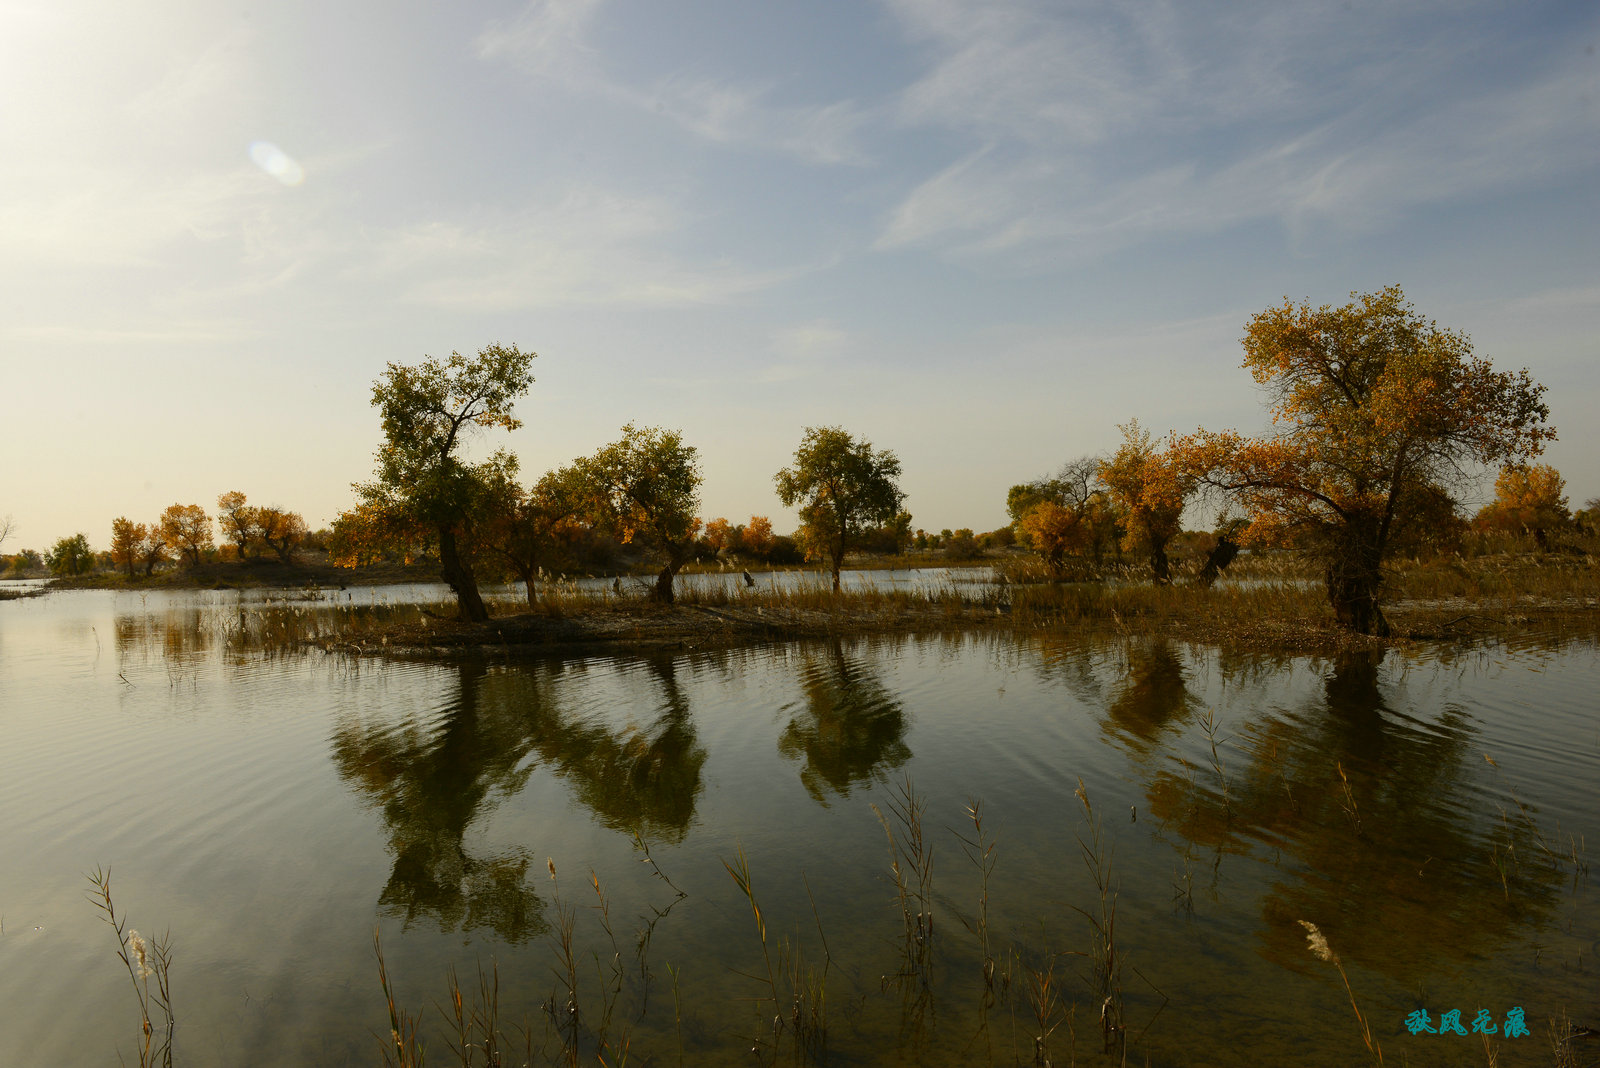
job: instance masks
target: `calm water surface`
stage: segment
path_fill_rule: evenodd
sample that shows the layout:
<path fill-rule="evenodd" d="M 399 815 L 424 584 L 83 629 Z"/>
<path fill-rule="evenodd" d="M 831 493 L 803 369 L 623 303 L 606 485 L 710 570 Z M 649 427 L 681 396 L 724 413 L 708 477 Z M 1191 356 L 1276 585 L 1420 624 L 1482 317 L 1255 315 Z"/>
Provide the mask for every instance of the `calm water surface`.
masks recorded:
<path fill-rule="evenodd" d="M 1552 1064 L 1547 1019 L 1560 1014 L 1600 1027 L 1600 910 L 1589 868 L 1600 845 L 1600 660 L 1593 640 L 1553 639 L 1330 661 L 1241 656 L 1189 645 L 978 636 L 798 644 L 683 656 L 434 665 L 282 651 L 285 637 L 403 616 L 440 589 L 401 587 L 320 594 L 68 592 L 0 605 L 0 1066 L 135 1062 L 136 1008 L 109 929 L 86 898 L 84 872 L 109 864 L 117 904 L 142 933 L 171 930 L 180 1065 L 377 1063 L 387 1023 L 371 943 L 377 925 L 401 1001 L 426 1014 L 432 1064 L 449 1061 L 437 1024 L 448 972 L 499 966 L 503 1025 L 528 1024 L 547 1061 L 562 1051 L 543 1006 L 567 996 L 555 946 L 563 912 L 572 914 L 585 1061 L 604 1030 L 609 1062 L 687 1064 L 794 1061 L 793 1029 L 773 1029 L 767 965 L 750 907 L 724 865 L 747 857 L 785 1016 L 795 955 L 826 987 L 826 1063 L 1032 1064 L 1041 1031 L 1054 1063 L 1105 1064 L 1094 921 L 1106 917 L 1084 845 L 1093 839 L 1078 783 L 1100 826 L 1129 1063 L 1346 1065 L 1369 1062 L 1340 973 L 1311 954 L 1302 920 L 1321 927 L 1390 1065 L 1487 1064 L 1480 1039 L 1407 1032 L 1407 1014 L 1524 1010 L 1533 1037 L 1498 1041 L 1501 1065 Z M 931 854 L 932 940 L 908 946 L 881 812 L 903 848 L 910 835 L 894 814 L 911 784 Z M 986 905 L 971 851 L 973 798 L 994 851 Z M 987 984 L 980 928 L 995 964 Z"/>

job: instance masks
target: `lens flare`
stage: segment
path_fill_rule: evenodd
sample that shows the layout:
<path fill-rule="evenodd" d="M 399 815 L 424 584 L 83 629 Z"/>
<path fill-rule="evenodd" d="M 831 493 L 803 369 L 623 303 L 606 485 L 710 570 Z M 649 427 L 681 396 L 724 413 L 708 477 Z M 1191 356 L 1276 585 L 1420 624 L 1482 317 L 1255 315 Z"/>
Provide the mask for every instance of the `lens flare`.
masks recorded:
<path fill-rule="evenodd" d="M 265 141 L 255 141 L 249 147 L 249 154 L 252 160 L 259 168 L 285 185 L 294 186 L 301 184 L 306 176 L 303 167 L 273 143 Z"/>

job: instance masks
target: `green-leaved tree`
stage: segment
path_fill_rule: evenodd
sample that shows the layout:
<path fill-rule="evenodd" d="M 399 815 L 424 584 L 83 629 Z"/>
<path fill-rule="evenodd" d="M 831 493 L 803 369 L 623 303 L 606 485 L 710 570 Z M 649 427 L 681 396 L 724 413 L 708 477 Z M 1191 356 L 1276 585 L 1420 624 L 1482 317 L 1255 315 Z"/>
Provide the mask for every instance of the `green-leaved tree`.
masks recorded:
<path fill-rule="evenodd" d="M 59 539 L 47 555 L 46 560 L 52 572 L 61 576 L 74 576 L 88 573 L 95 568 L 95 555 L 90 548 L 85 534 L 81 533 Z"/>
<path fill-rule="evenodd" d="M 624 425 L 621 439 L 574 463 L 589 500 L 591 521 L 613 533 L 620 542 L 640 548 L 661 566 L 653 596 L 664 603 L 674 602 L 673 577 L 693 556 L 701 522 L 698 515 L 701 475 L 697 449 L 683 442 L 681 432 L 639 427 Z"/>
<path fill-rule="evenodd" d="M 372 402 L 381 412 L 384 442 L 378 452 L 376 478 L 354 486 L 361 505 L 340 518 L 355 525 L 376 525 L 410 533 L 422 525 L 436 534 L 442 577 L 457 596 L 460 619 L 481 622 L 488 618 L 465 545 L 470 542 L 474 520 L 482 500 L 489 471 L 508 462 L 503 455 L 477 465 L 463 459 L 461 451 L 469 433 L 497 427 L 512 431 L 522 424 L 512 415 L 515 400 L 525 394 L 533 381 L 530 365 L 537 354 L 520 352 L 516 347 L 492 344 L 470 358 L 454 352 L 446 359 L 427 357 L 417 365 L 390 364 L 372 388 Z M 383 531 L 365 533 L 372 540 L 383 541 Z"/>
<path fill-rule="evenodd" d="M 858 440 L 840 427 L 807 427 L 792 466 L 779 471 L 774 477 L 779 497 L 786 507 L 800 506 L 801 535 L 811 558 L 827 557 L 831 563 L 833 590 L 838 591 L 843 560 L 847 552 L 859 545 L 864 534 L 895 519 L 905 495 L 896 483 L 901 473 L 900 461 L 891 450 L 875 450 L 866 439 Z"/>

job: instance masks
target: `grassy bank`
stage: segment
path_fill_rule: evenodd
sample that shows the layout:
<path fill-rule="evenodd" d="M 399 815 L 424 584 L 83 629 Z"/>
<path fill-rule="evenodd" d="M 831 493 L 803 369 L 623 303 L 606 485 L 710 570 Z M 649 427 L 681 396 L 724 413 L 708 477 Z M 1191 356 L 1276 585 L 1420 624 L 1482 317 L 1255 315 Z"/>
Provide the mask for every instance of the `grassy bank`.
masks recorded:
<path fill-rule="evenodd" d="M 923 633 L 980 629 L 1151 635 L 1262 650 L 1325 653 L 1417 640 L 1505 636 L 1528 631 L 1592 633 L 1600 628 L 1600 567 L 1593 557 L 1460 558 L 1396 568 L 1386 610 L 1395 633 L 1388 640 L 1353 634 L 1337 625 L 1319 580 L 1305 558 L 1286 554 L 1251 558 L 1225 581 L 1209 588 L 1188 581 L 1162 586 L 1134 580 L 1057 584 L 1039 581 L 1024 568 L 1012 568 L 993 583 L 948 582 L 912 589 L 851 588 L 835 595 L 824 576 L 786 589 L 760 585 L 684 589 L 673 606 L 559 582 L 543 585 L 533 608 L 521 601 L 497 603 L 488 623 L 466 624 L 440 617 L 320 640 L 324 648 L 430 656 L 550 653 L 568 655 L 608 649 L 703 649 L 772 641 L 890 632 Z"/>

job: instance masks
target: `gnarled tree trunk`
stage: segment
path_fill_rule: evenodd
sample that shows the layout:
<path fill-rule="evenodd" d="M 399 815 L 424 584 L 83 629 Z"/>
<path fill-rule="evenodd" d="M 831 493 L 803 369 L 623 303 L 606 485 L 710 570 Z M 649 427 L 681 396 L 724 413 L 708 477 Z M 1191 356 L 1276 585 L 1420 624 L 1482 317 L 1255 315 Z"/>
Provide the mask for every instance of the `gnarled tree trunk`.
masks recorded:
<path fill-rule="evenodd" d="M 674 581 L 675 568 L 669 563 L 663 567 L 658 574 L 652 595 L 653 599 L 661 603 L 670 604 L 675 603 Z"/>
<path fill-rule="evenodd" d="M 1209 588 L 1219 578 L 1221 573 L 1237 556 L 1240 546 L 1225 535 L 1218 537 L 1216 544 L 1210 552 L 1197 578 L 1201 585 Z"/>
<path fill-rule="evenodd" d="M 482 622 L 488 620 L 488 613 L 479 593 L 475 577 L 468 563 L 459 556 L 454 528 L 448 524 L 442 524 L 438 527 L 439 537 L 439 552 L 443 579 L 455 593 L 458 599 L 459 618 L 466 622 Z"/>
<path fill-rule="evenodd" d="M 1359 633 L 1387 637 L 1391 630 L 1380 608 L 1379 597 L 1382 584 L 1382 549 L 1375 539 L 1353 536 L 1332 546 L 1325 574 L 1325 581 L 1330 603 L 1340 624 Z"/>
<path fill-rule="evenodd" d="M 1155 584 L 1160 585 L 1170 584 L 1171 578 L 1169 559 L 1165 549 L 1165 545 L 1152 539 L 1150 544 L 1149 559 Z"/>

